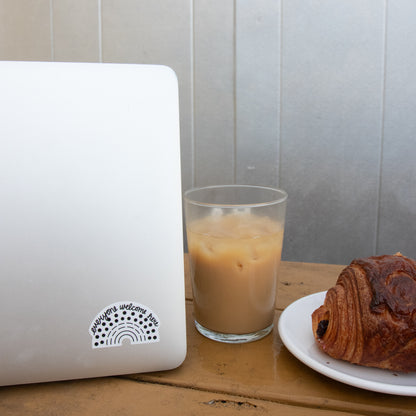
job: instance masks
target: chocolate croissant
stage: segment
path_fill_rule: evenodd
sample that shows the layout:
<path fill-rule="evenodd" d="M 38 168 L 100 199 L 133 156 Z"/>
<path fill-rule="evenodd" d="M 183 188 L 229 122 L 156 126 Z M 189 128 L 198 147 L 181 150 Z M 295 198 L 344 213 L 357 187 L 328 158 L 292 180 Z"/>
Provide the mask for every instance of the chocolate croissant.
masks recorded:
<path fill-rule="evenodd" d="M 331 357 L 344 360 L 359 365 L 406 372 L 416 371 L 416 262 L 398 253 L 394 255 L 377 256 L 355 260 L 341 272 L 335 286 L 328 290 L 323 305 L 312 313 L 312 328 L 318 346 Z"/>

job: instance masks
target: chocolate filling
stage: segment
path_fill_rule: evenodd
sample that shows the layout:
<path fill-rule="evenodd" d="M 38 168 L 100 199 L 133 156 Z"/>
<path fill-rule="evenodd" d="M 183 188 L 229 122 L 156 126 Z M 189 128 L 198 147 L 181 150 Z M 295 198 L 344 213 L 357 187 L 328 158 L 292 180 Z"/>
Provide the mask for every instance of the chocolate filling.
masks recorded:
<path fill-rule="evenodd" d="M 327 329 L 329 322 L 329 320 L 321 320 L 318 325 L 316 332 L 318 338 L 322 338 L 324 335 Z"/>

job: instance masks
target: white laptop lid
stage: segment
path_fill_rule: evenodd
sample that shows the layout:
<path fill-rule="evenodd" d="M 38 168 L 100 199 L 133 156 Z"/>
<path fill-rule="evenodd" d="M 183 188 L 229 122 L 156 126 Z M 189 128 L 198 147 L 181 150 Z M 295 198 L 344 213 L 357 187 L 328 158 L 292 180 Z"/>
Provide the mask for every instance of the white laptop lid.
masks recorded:
<path fill-rule="evenodd" d="M 177 367 L 183 361 L 186 351 L 179 127 L 178 88 L 175 73 L 167 67 L 150 65 L 17 62 L 0 62 L 0 313 L 0 385 L 5 385 L 163 370 Z"/>

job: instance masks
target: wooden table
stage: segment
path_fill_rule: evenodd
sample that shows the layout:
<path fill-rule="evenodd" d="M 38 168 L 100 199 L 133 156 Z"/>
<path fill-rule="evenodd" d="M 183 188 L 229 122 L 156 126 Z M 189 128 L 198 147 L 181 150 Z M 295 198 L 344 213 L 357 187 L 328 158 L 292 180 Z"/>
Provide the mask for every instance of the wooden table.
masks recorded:
<path fill-rule="evenodd" d="M 334 381 L 308 368 L 291 355 L 282 344 L 276 328 L 273 333 L 262 340 L 248 344 L 236 345 L 217 343 L 203 337 L 194 328 L 192 314 L 192 295 L 187 275 L 186 286 L 188 354 L 185 362 L 177 369 L 163 372 L 85 380 L 6 387 L 0 388 L 0 415 L 62 416 L 83 415 L 225 415 L 259 415 L 272 414 L 304 416 L 380 415 L 416 415 L 416 398 L 390 395 L 363 390 Z M 282 262 L 275 322 L 277 324 L 281 311 L 293 301 L 305 295 L 327 289 L 334 283 L 343 266 L 305 263 Z"/>

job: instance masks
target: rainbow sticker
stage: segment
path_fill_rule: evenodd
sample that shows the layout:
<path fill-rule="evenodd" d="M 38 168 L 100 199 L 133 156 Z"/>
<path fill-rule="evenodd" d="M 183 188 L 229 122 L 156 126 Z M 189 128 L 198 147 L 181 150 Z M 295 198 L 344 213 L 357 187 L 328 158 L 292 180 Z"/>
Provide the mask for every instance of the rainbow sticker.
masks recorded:
<path fill-rule="evenodd" d="M 127 301 L 114 303 L 106 307 L 97 314 L 90 325 L 89 332 L 92 338 L 92 349 L 121 346 L 125 343 L 136 344 L 150 343 L 159 342 L 159 331 L 160 321 L 156 314 L 146 306 L 136 302 Z"/>

